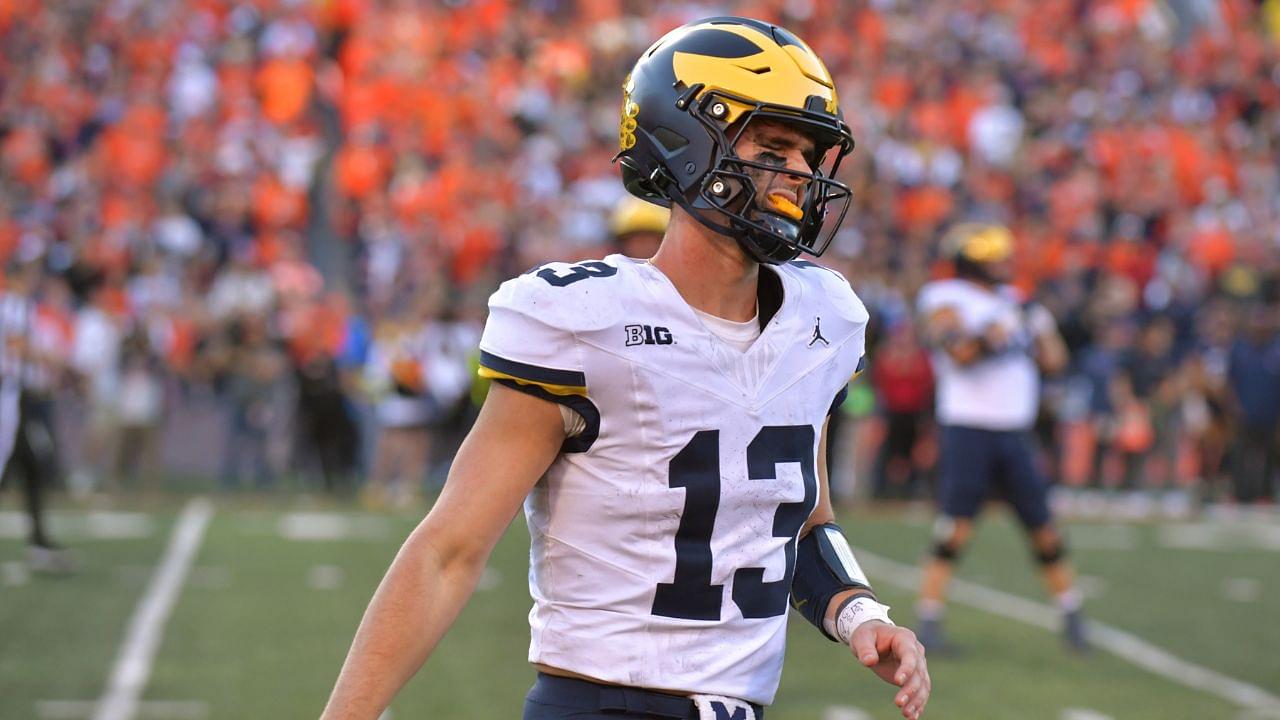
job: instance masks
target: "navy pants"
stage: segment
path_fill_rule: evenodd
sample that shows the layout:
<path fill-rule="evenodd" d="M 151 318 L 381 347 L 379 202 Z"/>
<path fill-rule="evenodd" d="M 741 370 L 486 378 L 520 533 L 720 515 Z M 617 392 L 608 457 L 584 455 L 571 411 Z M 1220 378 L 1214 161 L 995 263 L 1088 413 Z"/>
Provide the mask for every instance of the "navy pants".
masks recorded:
<path fill-rule="evenodd" d="M 954 518 L 974 518 L 993 489 L 1010 503 L 1023 525 L 1030 529 L 1042 527 L 1051 520 L 1048 505 L 1048 482 L 1036 461 L 1032 436 L 1029 431 L 996 431 L 957 426 L 943 426 L 941 434 L 941 473 L 939 489 L 939 504 L 943 514 Z"/>
<path fill-rule="evenodd" d="M 685 698 L 633 688 L 615 687 L 539 673 L 524 705 L 523 720 L 697 720 L 698 714 L 692 702 Z M 756 706 L 756 717 L 763 719 L 763 709 Z"/>
<path fill-rule="evenodd" d="M 15 382 L 5 382 L 0 391 L 0 488 L 6 479 L 15 473 L 21 476 L 26 497 L 26 506 L 29 519 L 29 544 L 38 547 L 52 547 L 44 525 L 44 493 L 56 475 L 56 456 L 53 440 L 50 406 L 44 401 L 19 388 Z"/>

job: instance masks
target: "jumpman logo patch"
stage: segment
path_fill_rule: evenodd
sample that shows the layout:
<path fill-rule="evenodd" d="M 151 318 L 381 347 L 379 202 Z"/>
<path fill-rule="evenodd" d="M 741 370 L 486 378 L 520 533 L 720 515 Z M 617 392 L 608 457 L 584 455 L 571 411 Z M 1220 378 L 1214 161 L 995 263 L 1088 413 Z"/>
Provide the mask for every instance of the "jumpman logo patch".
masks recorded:
<path fill-rule="evenodd" d="M 815 325 L 813 330 L 813 334 L 808 344 L 808 347 L 812 347 L 816 343 L 820 341 L 824 346 L 829 346 L 828 340 L 822 335 L 820 325 L 820 316 L 815 317 Z"/>

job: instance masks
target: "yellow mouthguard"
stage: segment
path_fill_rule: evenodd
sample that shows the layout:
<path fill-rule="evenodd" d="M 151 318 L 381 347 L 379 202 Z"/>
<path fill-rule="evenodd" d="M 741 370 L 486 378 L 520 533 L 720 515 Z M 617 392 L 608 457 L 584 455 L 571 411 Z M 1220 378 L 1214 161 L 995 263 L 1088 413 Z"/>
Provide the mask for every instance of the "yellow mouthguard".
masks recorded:
<path fill-rule="evenodd" d="M 772 208 L 782 214 L 796 221 L 802 220 L 804 213 L 802 209 L 790 200 L 782 195 L 774 193 L 767 196 L 767 199 Z"/>

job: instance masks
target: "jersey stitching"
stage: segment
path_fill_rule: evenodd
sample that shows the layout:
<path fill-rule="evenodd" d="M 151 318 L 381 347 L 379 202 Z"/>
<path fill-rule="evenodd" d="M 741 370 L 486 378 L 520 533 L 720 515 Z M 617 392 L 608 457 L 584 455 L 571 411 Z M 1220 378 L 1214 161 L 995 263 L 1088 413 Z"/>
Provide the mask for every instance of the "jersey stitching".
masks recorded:
<path fill-rule="evenodd" d="M 654 419 L 647 410 L 643 416 L 638 412 L 641 406 L 640 379 L 637 365 L 632 362 L 626 362 L 631 378 L 631 402 L 633 409 L 638 410 L 635 414 L 639 420 L 636 425 L 639 432 L 641 447 L 648 449 L 648 455 L 654 455 L 654 444 L 650 442 L 651 429 L 649 425 Z M 644 626 L 644 633 L 649 634 L 655 633 L 655 619 L 651 612 L 645 615 Z M 645 667 L 651 667 L 655 664 L 652 649 L 646 645 L 644 652 Z M 644 457 L 641 467 L 646 469 L 654 467 L 655 463 L 651 462 L 651 457 Z M 651 521 L 652 515 L 650 507 L 644 507 L 646 524 Z M 642 482 L 648 470 L 641 470 Z M 653 501 L 646 497 L 646 503 Z"/>
<path fill-rule="evenodd" d="M 571 549 L 582 555 L 609 566 L 621 572 L 641 580 L 648 581 L 653 579 L 643 574 L 633 571 L 606 558 L 590 551 L 578 545 L 572 543 L 548 531 L 543 534 L 544 538 Z"/>
<path fill-rule="evenodd" d="M 632 367 L 641 367 L 648 371 L 655 373 L 715 396 L 745 409 L 750 408 L 750 403 L 739 397 L 731 397 L 714 389 L 698 384 L 695 380 L 681 377 L 666 371 L 655 364 L 647 364 L 635 363 L 623 353 L 597 343 L 582 338 L 582 344 L 618 358 Z M 718 367 L 701 353 L 696 353 L 713 367 Z"/>
<path fill-rule="evenodd" d="M 747 397 L 731 395 L 668 372 L 655 364 L 635 363 L 629 356 L 604 345 L 582 338 L 574 331 L 575 338 L 583 344 L 619 358 L 630 365 L 642 367 L 650 371 L 712 395 L 744 409 L 750 409 L 755 406 L 754 397 L 763 385 L 776 371 L 785 357 L 785 351 L 777 353 L 759 377 L 756 388 L 741 387 L 726 376 L 725 382 Z M 785 273 L 780 271 L 778 275 L 784 286 L 783 307 L 793 307 L 802 301 L 805 294 L 804 283 L 797 280 L 792 269 Z M 746 353 L 740 353 L 744 361 L 760 354 L 752 352 L 764 341 L 775 325 L 784 323 L 780 307 Z M 689 306 L 684 303 L 685 314 L 702 337 L 703 341 L 723 343 L 708 330 Z M 716 359 L 696 345 L 692 351 L 712 368 L 718 371 L 722 369 Z M 650 285 L 653 279 L 640 275 L 641 284 L 650 297 L 661 305 L 666 305 L 665 299 L 656 295 Z M 657 279 L 657 283 L 664 286 L 678 297 L 678 293 L 663 276 Z M 795 292 L 794 296 L 786 292 L 789 277 Z"/>
<path fill-rule="evenodd" d="M 696 389 L 748 410 L 766 403 L 807 376 L 810 372 L 802 373 L 776 391 L 757 400 L 756 394 L 775 373 L 786 357 L 785 349 L 777 353 L 769 365 L 759 376 L 760 380 L 756 388 L 742 388 L 732 381 L 725 382 L 749 397 L 734 396 L 721 392 L 717 388 L 699 384 L 690 379 L 676 375 L 655 364 L 636 363 L 628 356 L 622 352 L 580 336 L 577 331 L 573 331 L 575 339 L 575 351 L 580 353 L 582 349 L 579 343 L 618 358 L 632 367 L 642 367 L 646 370 Z M 785 280 L 789 277 L 797 291 L 794 299 L 797 304 L 805 297 L 805 284 L 796 277 L 798 270 L 788 267 L 786 273 L 779 272 L 779 277 Z M 865 333 L 865 324 L 862 329 L 851 333 L 831 347 L 830 356 L 836 356 L 841 348 L 851 339 Z M 781 309 L 761 333 L 753 348 L 765 340 L 765 335 L 775 323 L 783 322 Z M 720 365 L 705 353 L 695 349 L 695 353 L 713 369 L 720 370 Z M 821 367 L 827 360 L 812 366 L 809 371 Z M 653 295 L 652 289 L 648 288 L 648 280 L 642 278 L 648 292 Z M 705 334 L 710 332 L 699 324 L 700 332 Z M 663 298 L 654 297 L 659 303 Z M 784 299 L 785 306 L 791 304 Z M 581 358 L 578 364 L 582 366 Z"/>
<path fill-rule="evenodd" d="M 680 301 L 683 306 L 685 314 L 703 337 L 704 341 L 725 346 L 737 352 L 736 348 L 732 348 L 706 327 L 692 306 L 685 302 L 669 279 L 659 271 L 655 269 L 649 273 L 657 276 L 656 283 Z M 773 326 L 780 323 L 783 309 L 800 302 L 804 294 L 803 282 L 795 282 L 799 289 L 794 300 L 786 291 L 786 277 L 793 277 L 778 270 L 777 274 L 784 287 L 783 303 L 777 310 L 748 350 L 740 355 L 745 357 L 752 354 L 762 338 L 768 333 Z M 663 298 L 657 297 L 652 288 L 648 278 L 642 278 L 642 284 L 653 299 L 664 305 Z M 715 358 L 710 357 L 697 346 L 693 351 L 715 366 Z M 768 377 L 768 371 L 762 377 Z"/>
<path fill-rule="evenodd" d="M 850 341 L 859 336 L 865 336 L 865 327 L 861 330 L 850 334 L 836 344 L 832 346 L 830 352 L 825 359 L 813 365 L 804 372 L 795 374 L 791 379 L 772 393 L 759 399 L 760 404 L 765 405 L 798 383 L 829 364 L 839 363 L 840 352 Z M 849 379 L 852 379 L 853 374 L 851 370 Z"/>

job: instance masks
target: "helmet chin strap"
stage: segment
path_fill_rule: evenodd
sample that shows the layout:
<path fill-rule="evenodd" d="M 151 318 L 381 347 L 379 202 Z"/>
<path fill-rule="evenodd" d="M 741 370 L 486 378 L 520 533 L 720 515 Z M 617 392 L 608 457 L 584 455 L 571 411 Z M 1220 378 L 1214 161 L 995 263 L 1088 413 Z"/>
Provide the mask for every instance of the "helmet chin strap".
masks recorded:
<path fill-rule="evenodd" d="M 774 265 L 784 263 L 794 259 L 800 255 L 802 249 L 786 244 L 797 242 L 801 231 L 800 223 L 757 207 L 751 209 L 751 221 L 768 228 L 769 233 L 750 226 L 742 224 L 730 214 L 719 208 L 699 208 L 679 193 L 674 193 L 668 197 L 702 225 L 718 234 L 735 239 L 748 257 L 758 263 Z M 711 215 L 718 215 L 727 220 L 728 224 L 717 222 Z"/>
<path fill-rule="evenodd" d="M 756 211 L 750 219 L 767 228 L 771 232 L 763 233 L 754 228 L 745 228 L 738 241 L 748 253 L 759 262 L 769 264 L 777 264 L 789 261 L 799 256 L 801 250 L 786 242 L 797 243 L 800 232 L 800 224 L 773 213 Z"/>

